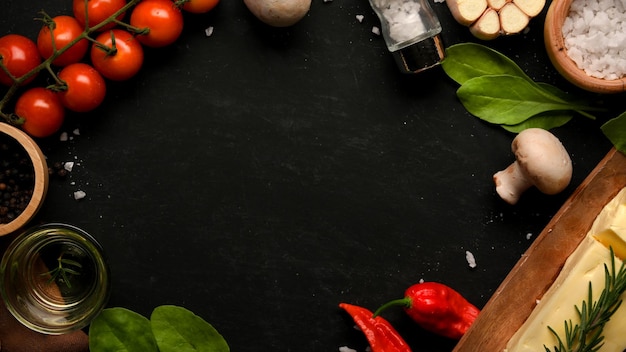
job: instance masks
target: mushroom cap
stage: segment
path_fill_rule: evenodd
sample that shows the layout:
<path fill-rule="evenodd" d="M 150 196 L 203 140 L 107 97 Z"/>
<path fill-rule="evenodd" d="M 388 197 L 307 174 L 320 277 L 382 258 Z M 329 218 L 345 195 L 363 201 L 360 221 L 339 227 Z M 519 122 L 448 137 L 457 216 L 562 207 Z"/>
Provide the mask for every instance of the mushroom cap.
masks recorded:
<path fill-rule="evenodd" d="M 312 0 L 244 0 L 245 4 L 254 15 L 263 22 L 271 26 L 278 27 L 286 27 L 291 26 L 299 21 L 309 12 Z"/>
<path fill-rule="evenodd" d="M 570 157 L 566 150 L 558 138 L 546 130 L 539 128 L 529 128 L 519 133 L 512 142 L 511 147 L 521 170 L 537 189 L 546 194 L 555 194 L 560 192 L 566 188 L 569 184 L 572 176 L 572 165 Z"/>

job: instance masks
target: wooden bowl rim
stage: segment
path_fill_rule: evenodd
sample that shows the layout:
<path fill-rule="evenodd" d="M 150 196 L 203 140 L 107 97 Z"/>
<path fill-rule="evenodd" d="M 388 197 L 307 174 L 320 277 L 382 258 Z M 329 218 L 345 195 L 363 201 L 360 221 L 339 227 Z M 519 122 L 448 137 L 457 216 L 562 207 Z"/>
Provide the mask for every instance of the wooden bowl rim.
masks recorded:
<path fill-rule="evenodd" d="M 41 207 L 47 192 L 49 178 L 48 173 L 48 168 L 45 156 L 35 141 L 24 132 L 17 128 L 6 123 L 0 122 L 0 133 L 3 133 L 15 139 L 24 149 L 27 153 L 34 167 L 35 182 L 32 196 L 28 204 L 22 213 L 15 219 L 9 223 L 5 224 L 0 224 L 0 236 L 8 235 L 15 232 L 21 228 L 34 217 Z"/>
<path fill-rule="evenodd" d="M 546 15 L 544 29 L 544 37 L 547 53 L 552 63 L 560 74 L 573 84 L 581 88 L 595 93 L 610 94 L 621 93 L 626 91 L 626 77 L 613 80 L 607 80 L 587 75 L 583 70 L 579 69 L 573 60 L 568 56 L 562 33 L 562 27 L 569 10 L 571 4 L 573 0 L 555 0 L 550 5 Z"/>

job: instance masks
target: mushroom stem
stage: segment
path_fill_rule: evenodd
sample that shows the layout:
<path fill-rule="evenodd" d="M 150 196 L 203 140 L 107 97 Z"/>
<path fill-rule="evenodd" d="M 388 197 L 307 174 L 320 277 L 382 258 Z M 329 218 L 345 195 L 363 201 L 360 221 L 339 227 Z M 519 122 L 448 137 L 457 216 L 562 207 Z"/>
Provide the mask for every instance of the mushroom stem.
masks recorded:
<path fill-rule="evenodd" d="M 523 192 L 531 186 L 535 186 L 541 193 L 552 195 L 563 191 L 569 184 L 572 174 L 572 165 L 569 155 L 557 137 L 544 129 L 536 128 L 529 128 L 519 133 L 511 143 L 511 149 L 515 156 L 516 161 L 505 169 L 494 174 L 493 179 L 496 185 L 497 192 L 503 200 L 511 204 L 515 204 Z"/>
<path fill-rule="evenodd" d="M 512 205 L 516 204 L 522 194 L 533 185 L 533 184 L 522 171 L 517 161 L 515 161 L 505 169 L 494 174 L 493 177 L 496 187 L 496 191 L 503 200 Z"/>

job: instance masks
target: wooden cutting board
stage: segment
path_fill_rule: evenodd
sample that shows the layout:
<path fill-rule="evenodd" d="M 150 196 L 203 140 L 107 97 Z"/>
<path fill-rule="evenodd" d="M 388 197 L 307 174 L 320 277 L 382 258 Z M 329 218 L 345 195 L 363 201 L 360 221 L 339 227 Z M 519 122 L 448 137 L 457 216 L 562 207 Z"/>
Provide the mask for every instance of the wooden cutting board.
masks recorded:
<path fill-rule="evenodd" d="M 511 336 L 516 332 L 530 314 L 536 304 L 558 275 L 565 261 L 583 239 L 600 211 L 626 184 L 626 156 L 613 148 L 574 192 L 555 215 L 514 267 L 487 303 L 472 326 L 455 347 L 454 352 L 499 352 L 503 350 Z"/>

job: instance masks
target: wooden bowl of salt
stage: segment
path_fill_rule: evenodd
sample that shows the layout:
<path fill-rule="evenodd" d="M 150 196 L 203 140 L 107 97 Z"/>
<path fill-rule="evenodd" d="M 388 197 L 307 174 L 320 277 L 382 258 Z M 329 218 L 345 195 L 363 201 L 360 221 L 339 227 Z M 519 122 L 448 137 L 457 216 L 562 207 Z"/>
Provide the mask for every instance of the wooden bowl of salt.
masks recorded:
<path fill-rule="evenodd" d="M 14 142 L 9 144 L 24 149 L 20 151 L 28 161 L 32 167 L 33 180 L 32 185 L 32 193 L 25 206 L 11 221 L 0 223 L 0 236 L 2 236 L 14 233 L 23 228 L 36 214 L 40 208 L 47 192 L 49 179 L 48 169 L 46 159 L 43 153 L 35 141 L 20 129 L 6 123 L 0 122 L 0 142 L 7 139 Z"/>
<path fill-rule="evenodd" d="M 560 74 L 573 84 L 585 90 L 597 93 L 608 94 L 622 93 L 626 91 L 626 58 L 623 54 L 626 50 L 626 33 L 620 30 L 618 23 L 626 20 L 626 11 L 620 8 L 616 2 L 611 5 L 612 0 L 554 0 L 549 7 L 545 20 L 544 33 L 545 44 L 548 55 L 552 63 Z M 603 1 L 609 1 L 605 7 L 598 6 Z M 587 14 L 583 16 L 582 11 L 586 6 Z M 593 17 L 588 16 L 593 12 Z"/>

